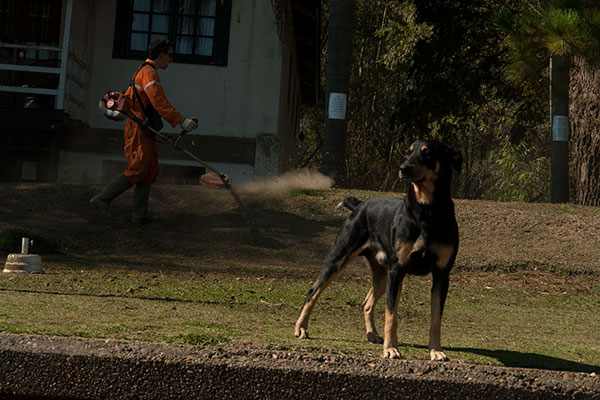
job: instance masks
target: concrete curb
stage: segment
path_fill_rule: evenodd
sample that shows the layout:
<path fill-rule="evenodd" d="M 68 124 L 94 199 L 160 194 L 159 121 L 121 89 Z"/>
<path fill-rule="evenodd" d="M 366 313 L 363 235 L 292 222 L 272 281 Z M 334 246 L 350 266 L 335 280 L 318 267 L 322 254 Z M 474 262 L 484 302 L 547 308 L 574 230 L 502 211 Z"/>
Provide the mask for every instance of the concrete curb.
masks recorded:
<path fill-rule="evenodd" d="M 90 340 L 37 336 L 0 334 L 0 399 L 31 398 L 54 399 L 251 399 L 346 399 L 401 398 L 422 399 L 535 399 L 594 398 L 600 395 L 600 384 L 595 374 L 512 369 L 448 363 L 384 360 L 377 358 L 277 351 L 204 348 L 193 346 L 99 340 Z M 542 383 L 535 384 L 535 373 L 545 377 Z M 527 379 L 519 379 L 520 374 Z"/>

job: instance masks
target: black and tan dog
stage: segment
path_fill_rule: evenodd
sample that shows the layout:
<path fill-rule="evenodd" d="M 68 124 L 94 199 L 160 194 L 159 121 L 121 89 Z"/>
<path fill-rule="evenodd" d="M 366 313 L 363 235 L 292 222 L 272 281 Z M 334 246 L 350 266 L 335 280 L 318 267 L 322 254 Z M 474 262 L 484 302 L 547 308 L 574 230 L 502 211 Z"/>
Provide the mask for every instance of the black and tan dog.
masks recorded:
<path fill-rule="evenodd" d="M 372 287 L 363 304 L 363 310 L 368 340 L 374 343 L 383 343 L 383 357 L 401 358 L 397 348 L 398 300 L 405 274 L 424 275 L 432 272 L 431 309 L 431 320 L 429 336 L 430 360 L 447 360 L 440 343 L 441 319 L 449 284 L 449 274 L 456 257 L 459 241 L 458 229 L 450 189 L 453 168 L 460 173 L 463 156 L 438 141 L 418 141 L 410 146 L 406 160 L 400 168 L 400 177 L 410 181 L 405 198 L 375 198 L 362 202 L 354 197 L 348 197 L 341 204 L 353 211 L 345 221 L 325 261 L 317 281 L 308 292 L 301 314 L 295 325 L 295 335 L 300 338 L 307 338 L 309 317 L 319 297 L 335 277 L 357 256 L 364 256 L 370 264 L 372 275 Z M 378 335 L 374 323 L 374 310 L 376 302 L 385 292 L 387 296 L 384 339 Z"/>

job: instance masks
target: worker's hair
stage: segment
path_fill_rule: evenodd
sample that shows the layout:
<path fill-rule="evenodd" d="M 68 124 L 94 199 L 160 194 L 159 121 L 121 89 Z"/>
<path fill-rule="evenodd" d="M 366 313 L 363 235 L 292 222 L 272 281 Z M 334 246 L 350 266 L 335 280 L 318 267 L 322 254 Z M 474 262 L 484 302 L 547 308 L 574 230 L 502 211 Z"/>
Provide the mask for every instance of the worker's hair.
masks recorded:
<path fill-rule="evenodd" d="M 160 53 L 168 53 L 170 47 L 174 47 L 173 43 L 163 38 L 158 38 L 153 40 L 150 44 L 148 48 L 148 54 L 150 59 L 154 60 L 159 57 Z"/>

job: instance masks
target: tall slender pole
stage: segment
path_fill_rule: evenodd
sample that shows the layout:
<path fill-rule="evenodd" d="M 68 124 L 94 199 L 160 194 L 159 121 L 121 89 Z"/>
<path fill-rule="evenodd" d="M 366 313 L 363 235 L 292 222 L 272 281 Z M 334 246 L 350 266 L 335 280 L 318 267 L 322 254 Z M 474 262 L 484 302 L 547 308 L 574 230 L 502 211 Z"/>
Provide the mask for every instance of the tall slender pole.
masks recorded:
<path fill-rule="evenodd" d="M 566 57 L 554 55 L 550 59 L 550 80 L 551 126 L 552 139 L 551 148 L 551 203 L 566 203 L 569 199 L 569 165 L 568 156 L 569 126 L 569 87 L 570 83 L 569 76 L 569 61 Z"/>
<path fill-rule="evenodd" d="M 63 31 L 63 36 L 61 50 L 61 59 L 59 83 L 57 90 L 57 95 L 55 101 L 55 109 L 64 109 L 65 90 L 67 74 L 67 64 L 69 55 L 70 43 L 71 24 L 72 20 L 73 0 L 67 0 L 65 11 L 65 15 Z"/>
<path fill-rule="evenodd" d="M 356 6 L 356 0 L 330 0 L 330 8 L 326 84 L 325 119 L 325 125 L 323 149 L 323 157 L 320 172 L 333 178 L 336 186 L 340 186 L 343 182 L 346 154 L 347 108 L 352 60 L 352 54 L 354 27 L 354 17 Z"/>

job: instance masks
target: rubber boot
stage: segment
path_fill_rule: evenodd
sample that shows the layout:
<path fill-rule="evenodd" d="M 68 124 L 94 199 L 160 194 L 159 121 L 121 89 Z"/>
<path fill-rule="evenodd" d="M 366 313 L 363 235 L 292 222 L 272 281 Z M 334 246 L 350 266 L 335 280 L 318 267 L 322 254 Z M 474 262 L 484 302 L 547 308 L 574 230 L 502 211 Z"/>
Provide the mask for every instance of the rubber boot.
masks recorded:
<path fill-rule="evenodd" d="M 103 218 L 110 219 L 114 218 L 109 211 L 110 204 L 115 198 L 132 186 L 125 176 L 121 174 L 108 183 L 99 194 L 91 198 L 90 202 L 97 210 Z"/>
<path fill-rule="evenodd" d="M 131 223 L 137 225 L 141 225 L 145 224 L 149 222 L 148 205 L 150 188 L 150 184 L 140 182 L 135 185 L 135 190 L 133 200 L 133 211 L 131 219 Z"/>

